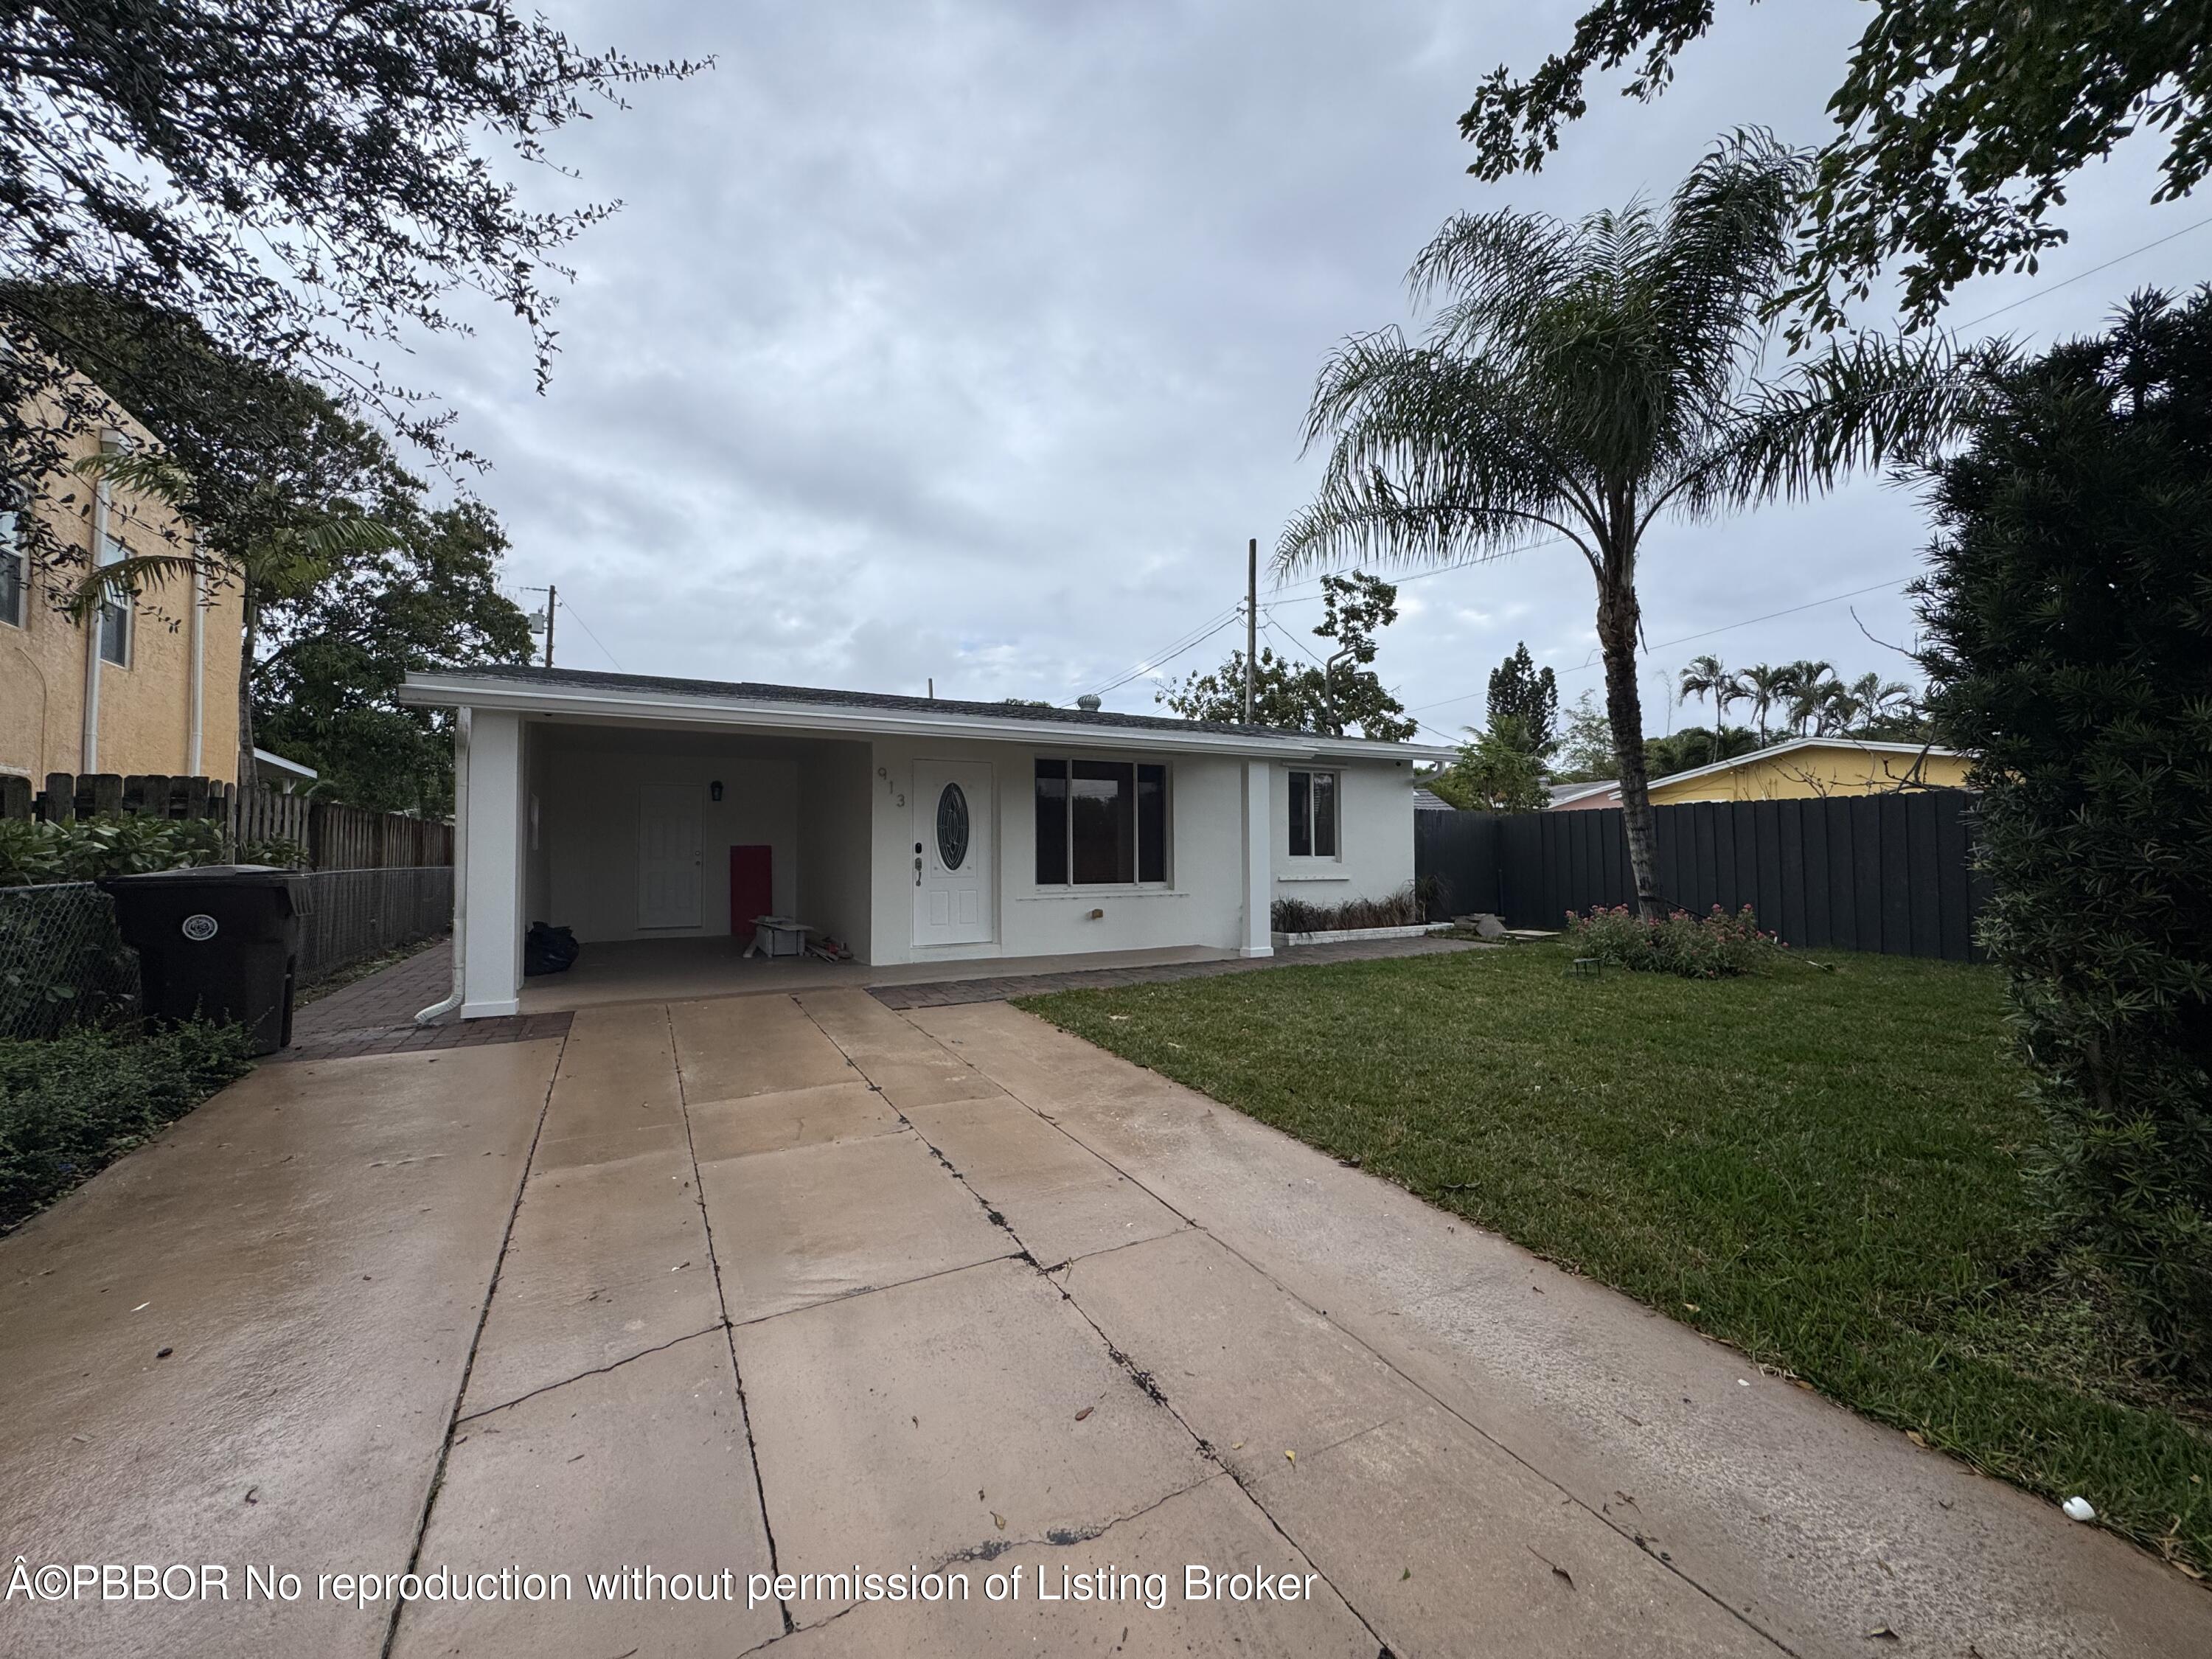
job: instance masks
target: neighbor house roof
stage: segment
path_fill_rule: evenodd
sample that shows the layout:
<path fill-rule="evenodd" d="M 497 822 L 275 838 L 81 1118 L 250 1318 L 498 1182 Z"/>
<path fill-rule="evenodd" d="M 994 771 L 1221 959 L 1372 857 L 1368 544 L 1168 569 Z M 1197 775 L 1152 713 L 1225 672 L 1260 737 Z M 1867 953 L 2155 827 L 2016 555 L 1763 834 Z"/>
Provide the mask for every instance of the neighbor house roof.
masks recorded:
<path fill-rule="evenodd" d="M 1606 792 L 1616 790 L 1618 786 L 1614 781 L 1602 780 L 1591 781 L 1547 783 L 1547 788 L 1550 806 L 1556 807 Z"/>
<path fill-rule="evenodd" d="M 1415 811 L 1455 811 L 1451 804 L 1426 787 L 1416 787 L 1414 793 Z"/>
<path fill-rule="evenodd" d="M 1265 726 L 1059 708 L 1016 702 L 971 702 L 845 690 L 699 680 L 514 665 L 494 665 L 410 672 L 398 695 L 404 703 L 568 715 L 574 718 L 654 720 L 866 734 L 921 733 L 999 739 L 1043 738 L 1084 746 L 1126 748 L 1139 739 L 1151 746 L 1279 757 L 1442 760 L 1457 752 L 1448 747 L 1378 741 Z"/>
<path fill-rule="evenodd" d="M 1958 750 L 1927 744 L 1866 739 L 1845 735 L 1792 738 L 1702 767 L 1668 774 L 1648 781 L 1651 791 L 1674 791 L 1677 787 L 1768 763 L 1811 749 L 1849 750 L 1870 755 L 1888 755 L 1948 759 L 1958 758 Z M 1611 781 L 1601 783 L 1554 788 L 1551 803 L 1553 809 L 1610 807 L 1620 805 L 1619 782 Z"/>

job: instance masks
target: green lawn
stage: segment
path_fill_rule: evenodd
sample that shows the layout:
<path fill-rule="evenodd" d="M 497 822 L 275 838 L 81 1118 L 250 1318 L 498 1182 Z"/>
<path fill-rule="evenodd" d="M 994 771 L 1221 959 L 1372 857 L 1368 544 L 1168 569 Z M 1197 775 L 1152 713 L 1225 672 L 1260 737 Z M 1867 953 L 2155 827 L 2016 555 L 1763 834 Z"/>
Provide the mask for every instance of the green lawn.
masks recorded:
<path fill-rule="evenodd" d="M 2110 1525 L 2200 1572 L 2212 1573 L 2212 1401 L 2177 1399 L 2141 1369 L 2142 1350 L 2096 1285 L 2039 1245 L 2026 1189 L 2039 1124 L 2003 1040 L 2000 983 L 1992 970 L 1908 959 L 1824 953 L 1756 977 L 1709 982 L 1608 971 L 1595 981 L 1568 975 L 1561 946 L 1528 945 L 1048 995 L 1022 1006 L 1097 1044 L 1194 1087 L 1728 1342 L 1855 1407 L 2046 1497 L 2087 1496 Z"/>

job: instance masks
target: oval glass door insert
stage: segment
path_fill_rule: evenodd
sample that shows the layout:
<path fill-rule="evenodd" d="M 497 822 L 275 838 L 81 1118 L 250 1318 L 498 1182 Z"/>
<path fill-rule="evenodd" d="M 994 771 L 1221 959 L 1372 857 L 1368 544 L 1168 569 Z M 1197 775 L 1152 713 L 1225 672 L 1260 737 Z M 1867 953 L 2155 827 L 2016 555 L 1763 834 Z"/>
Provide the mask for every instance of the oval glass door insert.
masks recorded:
<path fill-rule="evenodd" d="M 936 833 L 940 860 L 946 871 L 958 871 L 963 866 L 969 849 L 970 833 L 969 813 L 964 793 L 957 783 L 948 782 L 941 793 L 937 810 Z"/>

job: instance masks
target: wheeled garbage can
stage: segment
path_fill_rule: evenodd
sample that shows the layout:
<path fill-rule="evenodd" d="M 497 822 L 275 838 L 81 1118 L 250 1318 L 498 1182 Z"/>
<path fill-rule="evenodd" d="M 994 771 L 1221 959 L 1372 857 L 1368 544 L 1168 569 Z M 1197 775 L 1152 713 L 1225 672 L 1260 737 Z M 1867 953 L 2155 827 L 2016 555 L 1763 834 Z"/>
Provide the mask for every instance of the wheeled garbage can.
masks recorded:
<path fill-rule="evenodd" d="M 254 1054 L 270 1054 L 289 1044 L 306 883 L 297 873 L 272 866 L 236 865 L 200 866 L 103 878 L 100 884 L 113 897 L 121 937 L 139 953 L 143 1008 L 151 1019 L 178 1022 L 196 1018 L 236 1024 L 247 1030 Z"/>

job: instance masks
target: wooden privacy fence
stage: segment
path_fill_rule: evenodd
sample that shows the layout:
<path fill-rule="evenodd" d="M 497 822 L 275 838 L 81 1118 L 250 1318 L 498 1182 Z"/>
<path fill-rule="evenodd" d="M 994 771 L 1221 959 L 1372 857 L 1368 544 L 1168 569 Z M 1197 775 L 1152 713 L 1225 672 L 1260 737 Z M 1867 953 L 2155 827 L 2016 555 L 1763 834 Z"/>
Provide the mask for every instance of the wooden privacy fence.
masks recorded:
<path fill-rule="evenodd" d="M 1665 904 L 1696 914 L 1752 905 L 1759 922 L 1793 945 L 1978 961 L 1971 932 L 1986 894 L 1986 879 L 1971 866 L 1972 794 L 1950 789 L 1843 798 L 1698 803 L 1656 807 L 1657 883 Z M 1509 814 L 1416 812 L 1416 876 L 1436 878 L 1443 913 L 1496 912 L 1511 927 L 1559 928 L 1569 912 L 1635 902 L 1620 809 Z"/>
<path fill-rule="evenodd" d="M 64 822 L 78 817 L 124 814 L 172 818 L 212 818 L 222 822 L 236 843 L 282 839 L 302 847 L 313 870 L 332 870 L 450 866 L 453 860 L 453 827 L 442 822 L 310 799 L 259 786 L 240 787 L 202 777 L 52 774 L 40 791 L 21 776 L 0 776 L 0 817 Z"/>

